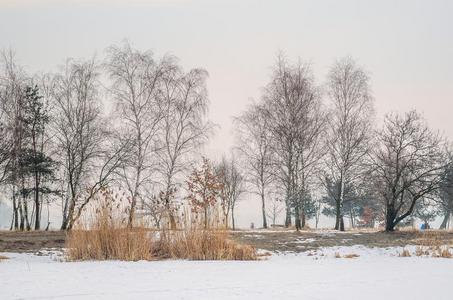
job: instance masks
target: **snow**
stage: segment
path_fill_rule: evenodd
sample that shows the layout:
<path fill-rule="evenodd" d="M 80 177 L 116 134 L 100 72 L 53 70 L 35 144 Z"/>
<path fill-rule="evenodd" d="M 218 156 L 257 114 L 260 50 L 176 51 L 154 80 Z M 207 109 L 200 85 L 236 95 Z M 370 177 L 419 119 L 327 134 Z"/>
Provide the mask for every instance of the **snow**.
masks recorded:
<path fill-rule="evenodd" d="M 295 243 L 302 244 L 306 244 L 315 243 L 313 242 L 317 241 L 317 239 L 311 238 L 306 238 L 304 239 L 298 239 L 293 242 Z"/>
<path fill-rule="evenodd" d="M 61 262 L 58 255 L 53 254 L 41 256 L 29 254 L 1 253 L 10 258 L 0 262 L 0 300 L 13 299 L 261 299 L 440 299 L 451 299 L 450 285 L 453 272 L 453 260 L 436 258 L 418 257 L 403 258 L 396 255 L 400 249 L 374 249 L 358 246 L 325 248 L 317 251 L 324 254 L 312 256 L 291 254 L 283 255 L 273 255 L 268 260 L 250 262 L 232 261 L 179 261 L 129 262 L 112 261 L 94 262 Z M 334 258 L 335 252 L 360 254 L 360 257 L 352 259 Z"/>
<path fill-rule="evenodd" d="M 302 253 L 299 255 L 304 255 L 312 257 L 314 259 L 322 259 L 335 258 L 336 255 L 340 255 L 342 257 L 346 255 L 353 254 L 358 255 L 361 259 L 366 260 L 379 260 L 390 257 L 399 257 L 405 249 L 415 256 L 415 252 L 418 246 L 412 245 L 408 245 L 404 247 L 394 247 L 382 248 L 376 247 L 372 248 L 361 245 L 356 245 L 352 246 L 345 246 L 323 247 L 318 249 Z"/>

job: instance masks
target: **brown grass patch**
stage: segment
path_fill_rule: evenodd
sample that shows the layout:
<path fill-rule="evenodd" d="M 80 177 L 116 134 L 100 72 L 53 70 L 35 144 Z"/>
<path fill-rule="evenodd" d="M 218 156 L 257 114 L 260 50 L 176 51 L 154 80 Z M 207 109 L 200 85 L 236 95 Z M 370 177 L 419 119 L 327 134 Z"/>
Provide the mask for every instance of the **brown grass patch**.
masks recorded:
<path fill-rule="evenodd" d="M 453 254 L 450 252 L 449 247 L 437 247 L 433 250 L 432 255 L 432 257 L 441 258 L 453 258 Z"/>
<path fill-rule="evenodd" d="M 9 259 L 9 257 L 1 255 L 0 256 L 0 262 L 3 260 Z"/>
<path fill-rule="evenodd" d="M 272 253 L 270 252 L 267 252 L 267 251 L 256 255 L 259 257 L 268 257 L 272 256 Z"/>
<path fill-rule="evenodd" d="M 169 259 L 212 260 L 256 260 L 258 256 L 256 250 L 252 246 L 244 245 L 230 239 L 229 234 L 226 230 L 203 230 L 196 226 L 183 230 L 169 230 L 153 231 L 143 226 L 137 226 L 133 228 L 127 227 L 123 219 L 107 201 L 91 217 L 92 222 L 79 223 L 68 235 L 66 242 L 66 256 L 68 260 L 123 260 L 127 261 Z"/>
<path fill-rule="evenodd" d="M 426 256 L 430 255 L 430 253 L 429 249 L 427 249 L 423 247 L 417 246 L 415 251 L 415 255 L 418 256 Z"/>
<path fill-rule="evenodd" d="M 347 258 L 351 259 L 352 258 L 356 258 L 360 257 L 360 255 L 353 253 L 349 254 L 347 254 L 343 256 L 343 258 Z"/>
<path fill-rule="evenodd" d="M 404 250 L 399 254 L 399 257 L 411 257 L 410 251 L 406 249 L 402 249 Z"/>
<path fill-rule="evenodd" d="M 445 236 L 445 231 L 433 230 L 426 230 L 424 231 L 420 231 L 416 232 L 415 237 L 415 242 L 420 245 L 424 246 L 433 247 L 438 247 L 446 243 Z"/>
<path fill-rule="evenodd" d="M 160 257 L 178 259 L 201 260 L 256 260 L 258 256 L 254 247 L 246 245 L 242 245 L 230 239 L 227 231 L 223 230 L 212 230 L 190 229 L 181 231 L 164 231 L 160 233 L 160 237 L 156 244 L 156 254 Z"/>
<path fill-rule="evenodd" d="M 341 256 L 339 252 L 335 252 L 334 257 L 337 258 L 344 258 L 351 259 L 360 257 L 360 255 L 354 253 L 346 254 L 342 256 Z"/>
<path fill-rule="evenodd" d="M 81 226 L 71 231 L 68 236 L 65 247 L 68 249 L 66 255 L 69 260 L 125 260 L 129 261 L 148 260 L 152 259 L 152 244 L 149 231 L 142 227 L 131 228 L 123 227 L 116 222 L 107 214 L 104 211 L 90 228 L 85 228 Z"/>

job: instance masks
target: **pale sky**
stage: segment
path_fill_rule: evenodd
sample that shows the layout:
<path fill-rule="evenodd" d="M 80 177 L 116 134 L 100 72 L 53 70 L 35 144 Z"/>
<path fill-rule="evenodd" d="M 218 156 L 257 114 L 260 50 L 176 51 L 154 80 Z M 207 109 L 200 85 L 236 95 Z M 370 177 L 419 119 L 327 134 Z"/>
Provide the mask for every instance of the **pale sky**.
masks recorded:
<path fill-rule="evenodd" d="M 78 58 L 103 57 L 105 48 L 126 38 L 139 50 L 151 49 L 159 56 L 168 53 L 176 55 L 185 68 L 202 67 L 209 71 L 208 88 L 211 102 L 210 118 L 222 127 L 209 145 L 208 152 L 218 155 L 227 151 L 233 142 L 231 117 L 240 113 L 252 98 L 259 99 L 261 87 L 266 84 L 277 52 L 282 49 L 290 60 L 300 59 L 311 62 L 319 85 L 323 83 L 328 68 L 336 58 L 350 55 L 370 72 L 378 117 L 389 111 L 406 111 L 414 108 L 423 113 L 431 126 L 439 130 L 453 140 L 453 12 L 453 1 L 398 1 L 394 0 L 380 1 L 332 1 L 172 0 L 114 0 L 69 0 L 65 1 L 37 0 L 0 0 L 0 48 L 13 48 L 19 61 L 29 73 L 53 71 L 69 57 Z M 251 221 L 260 224 L 259 210 L 254 200 L 244 200 L 240 224 L 246 227 Z"/>

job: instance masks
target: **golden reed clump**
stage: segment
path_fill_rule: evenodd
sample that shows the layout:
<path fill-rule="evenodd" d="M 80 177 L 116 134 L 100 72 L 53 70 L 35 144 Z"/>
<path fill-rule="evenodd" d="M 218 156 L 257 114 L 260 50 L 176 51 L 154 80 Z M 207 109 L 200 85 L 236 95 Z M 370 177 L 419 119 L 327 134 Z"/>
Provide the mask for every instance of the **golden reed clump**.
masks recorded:
<path fill-rule="evenodd" d="M 142 225 L 129 228 L 116 210 L 116 206 L 109 204 L 108 192 L 106 198 L 101 203 L 101 207 L 91 214 L 89 222 L 79 222 L 68 234 L 66 242 L 66 256 L 68 260 L 123 260 L 127 261 L 171 259 L 208 260 L 256 260 L 258 255 L 255 248 L 240 244 L 230 239 L 228 231 L 215 226 L 210 229 L 203 229 L 197 224 L 186 225 L 191 222 L 184 221 L 178 223 L 186 223 L 185 229 L 179 230 L 153 230 Z"/>
<path fill-rule="evenodd" d="M 67 252 L 67 258 L 70 260 L 124 260 L 128 261 L 149 260 L 153 259 L 152 246 L 152 242 L 149 236 L 149 230 L 143 227 L 137 227 L 131 228 L 124 226 L 109 215 L 107 210 L 103 210 L 98 215 L 94 223 L 88 228 L 79 225 L 68 233 L 66 244 Z"/>
<path fill-rule="evenodd" d="M 180 231 L 162 231 L 156 245 L 157 255 L 161 257 L 175 259 L 204 260 L 257 260 L 257 255 L 255 248 L 247 245 L 242 245 L 228 238 L 230 234 L 225 230 L 188 229 Z"/>

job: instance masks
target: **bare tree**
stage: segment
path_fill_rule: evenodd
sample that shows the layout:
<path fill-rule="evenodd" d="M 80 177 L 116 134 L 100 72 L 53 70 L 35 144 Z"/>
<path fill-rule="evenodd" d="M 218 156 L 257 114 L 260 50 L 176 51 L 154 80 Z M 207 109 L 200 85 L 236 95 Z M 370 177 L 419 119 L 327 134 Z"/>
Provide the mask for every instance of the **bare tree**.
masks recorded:
<path fill-rule="evenodd" d="M 245 180 L 253 187 L 253 192 L 259 196 L 261 200 L 262 223 L 264 228 L 268 227 L 266 216 L 266 196 L 268 193 L 271 185 L 275 178 L 273 175 L 273 163 L 271 144 L 271 136 L 270 125 L 265 115 L 264 107 L 259 105 L 253 104 L 240 116 L 234 119 L 237 126 L 237 135 L 238 145 L 236 148 L 245 163 Z"/>
<path fill-rule="evenodd" d="M 414 110 L 402 116 L 391 114 L 386 116 L 383 129 L 378 134 L 379 145 L 374 147 L 372 154 L 374 169 L 373 175 L 377 189 L 385 205 L 386 225 L 386 231 L 393 231 L 396 225 L 412 214 L 419 199 L 432 197 L 434 192 L 439 188 L 447 160 L 446 154 L 443 150 L 444 140 L 436 133 L 430 130 L 420 115 Z"/>
<path fill-rule="evenodd" d="M 244 185 L 244 179 L 237 166 L 237 164 L 233 155 L 229 161 L 226 157 L 223 157 L 221 162 L 216 166 L 216 173 L 217 173 L 222 186 L 222 188 L 219 195 L 221 208 L 224 216 L 225 222 L 225 226 L 228 228 L 229 223 L 228 222 L 231 211 L 232 229 L 234 230 L 236 229 L 235 222 L 235 210 L 237 203 L 240 199 L 241 195 L 245 192 Z"/>
<path fill-rule="evenodd" d="M 8 164 L 11 163 L 10 157 L 12 146 L 12 141 L 11 132 L 8 127 L 8 117 L 4 109 L 8 106 L 7 101 L 6 92 L 2 85 L 0 88 L 0 141 L 1 139 L 0 146 L 0 185 L 3 185 L 6 181 L 8 173 L 7 174 L 8 168 Z"/>
<path fill-rule="evenodd" d="M 24 173 L 21 167 L 20 160 L 22 154 L 24 129 L 23 113 L 25 93 L 24 94 L 25 86 L 30 82 L 22 68 L 16 63 L 13 51 L 1 51 L 0 97 L 1 111 L 3 122 L 3 135 L 7 138 L 3 147 L 7 147 L 3 150 L 8 152 L 4 154 L 3 163 L 5 167 L 2 176 L 4 180 L 11 185 L 12 197 L 13 221 L 15 229 L 30 229 L 29 211 L 27 200 L 25 196 L 20 197 L 20 191 L 24 186 L 25 179 L 23 175 Z"/>
<path fill-rule="evenodd" d="M 285 225 L 289 226 L 291 222 L 291 208 L 294 208 L 295 224 L 297 229 L 302 228 L 301 219 L 303 220 L 305 194 L 308 190 L 313 173 L 318 169 L 320 160 L 324 154 L 321 147 L 322 135 L 325 125 L 325 116 L 321 107 L 321 99 L 318 91 L 314 84 L 312 72 L 309 66 L 301 63 L 289 65 L 283 56 L 279 56 L 271 81 L 265 89 L 263 97 L 266 109 L 266 117 L 271 125 L 272 142 L 272 149 L 276 155 L 276 174 L 286 190 L 286 218 Z"/>
<path fill-rule="evenodd" d="M 318 227 L 322 211 L 323 204 L 322 202 L 322 198 L 318 196 L 314 202 L 314 211 L 315 225 L 315 229 L 318 229 Z"/>
<path fill-rule="evenodd" d="M 267 205 L 266 213 L 267 217 L 272 221 L 271 225 L 275 227 L 277 218 L 279 217 L 282 212 L 284 212 L 285 208 L 282 201 L 274 197 L 272 197 L 268 206 Z"/>
<path fill-rule="evenodd" d="M 435 199 L 439 207 L 439 213 L 443 215 L 443 219 L 439 228 L 440 229 L 447 229 L 449 223 L 453 212 L 453 157 L 451 151 L 449 154 L 449 164 L 445 168 L 443 178 L 440 184 L 439 196 Z"/>
<path fill-rule="evenodd" d="M 60 73 L 55 75 L 53 80 L 49 82 L 53 100 L 53 133 L 59 161 L 61 166 L 62 190 L 62 230 L 71 229 L 75 221 L 80 215 L 82 210 L 92 198 L 96 191 L 105 186 L 115 167 L 111 160 L 116 160 L 117 154 L 110 154 L 115 149 L 107 149 L 108 143 L 107 139 L 112 137 L 107 128 L 107 120 L 101 116 L 100 88 L 98 67 L 94 60 L 83 62 L 68 60 Z"/>
<path fill-rule="evenodd" d="M 67 229 L 72 229 L 74 225 L 80 217 L 83 212 L 85 207 L 93 200 L 98 193 L 107 188 L 116 180 L 115 176 L 119 168 L 123 165 L 123 161 L 126 153 L 128 153 L 130 149 L 130 145 L 112 137 L 110 132 L 105 133 L 106 138 L 100 148 L 101 150 L 96 160 L 94 167 L 96 171 L 85 186 L 85 189 L 78 196 L 76 200 L 77 206 L 74 214 L 70 216 L 70 218 Z"/>
<path fill-rule="evenodd" d="M 329 132 L 327 140 L 328 153 L 326 164 L 330 174 L 328 175 L 339 185 L 338 192 L 336 199 L 336 216 L 335 229 L 344 231 L 343 211 L 345 183 L 347 182 L 351 183 L 358 179 L 364 170 L 363 163 L 367 155 L 369 149 L 372 132 L 374 110 L 373 109 L 373 101 L 370 93 L 369 78 L 365 71 L 356 65 L 355 61 L 347 57 L 336 62 L 330 70 L 328 77 L 327 89 L 331 105 L 329 117 Z"/>
<path fill-rule="evenodd" d="M 174 217 L 174 212 L 177 208 L 174 199 L 177 190 L 182 186 L 183 180 L 178 177 L 187 172 L 191 162 L 189 156 L 194 155 L 196 150 L 200 148 L 207 140 L 213 128 L 213 124 L 206 120 L 206 116 L 209 102 L 207 96 L 206 83 L 207 71 L 200 69 L 193 69 L 186 73 L 183 72 L 180 67 L 174 64 L 164 75 L 162 79 L 162 83 L 161 94 L 163 99 L 162 108 L 162 146 L 161 150 L 157 152 L 159 165 L 158 171 L 161 175 L 163 183 L 163 189 L 156 200 L 162 200 L 169 218 L 171 228 L 175 230 L 176 224 Z"/>
<path fill-rule="evenodd" d="M 128 225 L 132 227 L 138 199 L 143 202 L 143 195 L 146 185 L 151 183 L 155 174 L 156 154 L 159 149 L 158 135 L 163 117 L 163 112 L 161 92 L 162 79 L 169 64 L 166 58 L 160 62 L 154 60 L 152 53 L 135 50 L 126 42 L 122 47 L 112 46 L 108 49 L 107 67 L 112 83 L 110 90 L 116 101 L 116 112 L 123 122 L 120 129 L 124 138 L 132 140 L 132 148 L 127 159 L 122 167 L 122 180 L 129 193 L 130 204 L 129 211 Z"/>

